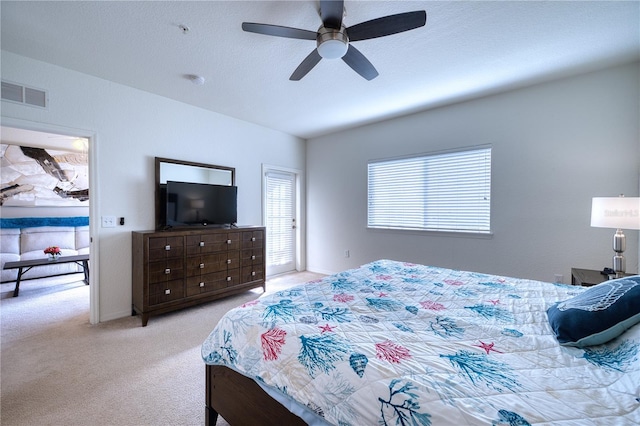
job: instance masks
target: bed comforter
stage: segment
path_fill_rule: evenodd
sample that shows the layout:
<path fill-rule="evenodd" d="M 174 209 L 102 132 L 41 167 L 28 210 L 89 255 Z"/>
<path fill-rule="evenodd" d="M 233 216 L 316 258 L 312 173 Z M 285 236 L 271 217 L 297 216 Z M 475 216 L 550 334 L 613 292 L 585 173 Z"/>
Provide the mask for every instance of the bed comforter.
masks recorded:
<path fill-rule="evenodd" d="M 201 347 L 205 363 L 224 365 L 257 381 L 265 388 L 293 400 L 315 413 L 319 421 L 337 425 L 516 425 L 539 424 L 568 425 L 619 425 L 640 424 L 640 324 L 606 344 L 582 349 L 559 345 L 548 323 L 546 310 L 554 303 L 581 293 L 585 288 L 439 268 L 386 260 L 381 260 L 246 303 L 225 315 Z"/>

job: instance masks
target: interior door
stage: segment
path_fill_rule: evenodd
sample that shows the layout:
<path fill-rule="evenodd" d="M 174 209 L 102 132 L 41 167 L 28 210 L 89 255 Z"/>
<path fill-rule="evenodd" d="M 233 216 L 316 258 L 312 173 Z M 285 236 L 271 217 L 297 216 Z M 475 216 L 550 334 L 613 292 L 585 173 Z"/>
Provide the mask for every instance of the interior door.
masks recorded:
<path fill-rule="evenodd" d="M 296 207 L 296 175 L 290 172 L 269 170 L 265 172 L 265 211 L 266 233 L 266 275 L 274 275 L 296 270 L 296 230 L 297 226 L 295 217 Z"/>

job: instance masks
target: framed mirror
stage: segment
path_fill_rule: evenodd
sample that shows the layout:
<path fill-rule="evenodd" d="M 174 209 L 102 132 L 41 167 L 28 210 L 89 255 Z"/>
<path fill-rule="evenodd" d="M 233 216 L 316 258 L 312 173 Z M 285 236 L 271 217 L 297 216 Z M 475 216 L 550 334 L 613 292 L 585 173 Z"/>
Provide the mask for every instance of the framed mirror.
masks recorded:
<path fill-rule="evenodd" d="M 166 202 L 166 189 L 167 181 L 172 181 L 221 185 L 235 186 L 235 168 L 223 166 L 155 157 L 155 206 L 156 228 L 158 230 L 166 228 L 166 213 L 163 207 Z"/>

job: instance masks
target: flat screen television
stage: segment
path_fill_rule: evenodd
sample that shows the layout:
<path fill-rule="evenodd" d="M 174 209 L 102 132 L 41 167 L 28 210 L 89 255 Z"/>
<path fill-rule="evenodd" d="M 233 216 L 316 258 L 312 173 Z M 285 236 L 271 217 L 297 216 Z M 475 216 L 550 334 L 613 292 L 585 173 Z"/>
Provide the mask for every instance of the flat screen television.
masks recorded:
<path fill-rule="evenodd" d="M 166 188 L 165 208 L 166 216 L 166 227 L 199 226 L 217 226 L 232 225 L 237 222 L 237 187 L 235 186 L 167 181 Z"/>

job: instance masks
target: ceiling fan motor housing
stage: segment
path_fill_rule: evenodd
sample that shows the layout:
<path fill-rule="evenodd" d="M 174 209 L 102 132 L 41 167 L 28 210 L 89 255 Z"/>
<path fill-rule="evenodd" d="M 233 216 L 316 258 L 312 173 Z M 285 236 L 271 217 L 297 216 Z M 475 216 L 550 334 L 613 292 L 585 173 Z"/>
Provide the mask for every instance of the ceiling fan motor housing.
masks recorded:
<path fill-rule="evenodd" d="M 321 25 L 317 33 L 317 50 L 321 57 L 327 59 L 335 59 L 342 58 L 347 52 L 349 39 L 346 32 L 346 28 L 342 25 L 340 29 L 327 28 Z"/>

